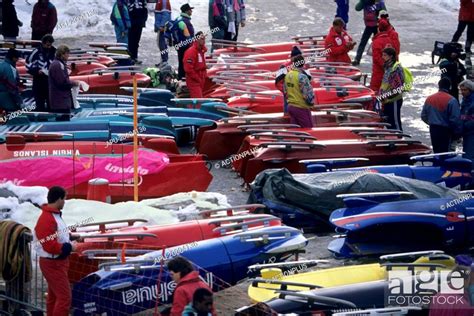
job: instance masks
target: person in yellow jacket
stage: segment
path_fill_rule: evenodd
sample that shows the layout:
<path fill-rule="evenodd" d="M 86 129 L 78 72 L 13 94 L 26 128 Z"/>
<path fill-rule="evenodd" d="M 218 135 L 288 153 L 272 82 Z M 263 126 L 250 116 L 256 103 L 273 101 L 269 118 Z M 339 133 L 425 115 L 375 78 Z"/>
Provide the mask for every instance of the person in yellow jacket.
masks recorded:
<path fill-rule="evenodd" d="M 314 92 L 311 83 L 311 77 L 303 68 L 305 61 L 303 56 L 299 55 L 292 58 L 292 63 L 293 69 L 285 76 L 284 85 L 284 95 L 288 103 L 288 113 L 290 117 L 290 124 L 297 124 L 305 128 L 309 128 L 313 127 L 313 124 L 311 110 L 314 104 Z"/>

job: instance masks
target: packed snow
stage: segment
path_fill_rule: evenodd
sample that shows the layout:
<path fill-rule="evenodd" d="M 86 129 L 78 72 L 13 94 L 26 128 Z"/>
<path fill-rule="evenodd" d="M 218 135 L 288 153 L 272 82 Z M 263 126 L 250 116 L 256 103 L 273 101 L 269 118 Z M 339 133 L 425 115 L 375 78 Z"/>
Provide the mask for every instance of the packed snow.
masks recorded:
<path fill-rule="evenodd" d="M 67 200 L 63 211 L 63 217 L 68 225 L 78 226 L 88 223 L 114 220 L 137 219 L 147 220 L 146 225 L 163 224 L 170 224 L 197 217 L 197 213 L 202 210 L 229 207 L 226 197 L 222 194 L 206 192 L 194 192 L 180 193 L 166 197 L 135 202 L 131 201 L 120 203 L 110 204 L 94 201 L 75 199 Z M 33 229 L 41 212 L 39 205 L 46 203 L 47 188 L 41 187 L 18 187 L 9 182 L 0 186 L 14 193 L 18 197 L 0 197 L 0 219 L 5 218 L 18 222 Z M 138 226 L 144 223 L 137 223 Z"/>

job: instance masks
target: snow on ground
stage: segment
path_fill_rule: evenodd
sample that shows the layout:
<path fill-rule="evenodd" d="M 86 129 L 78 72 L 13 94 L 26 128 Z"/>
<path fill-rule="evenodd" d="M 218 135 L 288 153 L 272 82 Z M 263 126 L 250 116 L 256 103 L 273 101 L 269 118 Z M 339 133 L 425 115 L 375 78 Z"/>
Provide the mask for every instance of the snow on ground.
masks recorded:
<path fill-rule="evenodd" d="M 58 13 L 58 24 L 53 35 L 60 37 L 79 37 L 93 34 L 102 35 L 110 35 L 110 41 L 115 38 L 113 27 L 110 21 L 110 13 L 114 0 L 52 0 L 51 2 L 55 5 Z M 193 22 L 198 30 L 206 28 L 207 22 L 207 14 L 208 0 L 198 0 L 190 1 L 182 0 L 172 1 L 173 15 L 174 19 L 180 11 L 180 6 L 186 3 L 190 3 L 195 8 L 195 12 L 206 12 L 206 15 L 198 15 L 194 17 Z M 25 24 L 20 29 L 20 38 L 31 38 L 31 18 L 33 6 L 36 1 L 32 0 L 25 1 L 17 0 L 15 2 L 18 18 Z M 147 27 L 144 31 L 143 37 L 152 36 L 153 32 L 154 16 L 154 3 L 148 5 L 149 11 L 149 16 L 147 22 Z"/>
<path fill-rule="evenodd" d="M 183 220 L 197 217 L 197 213 L 201 210 L 228 207 L 227 198 L 220 193 L 194 192 L 181 193 L 166 197 L 135 202 L 131 201 L 113 204 L 77 199 L 71 199 L 66 201 L 63 211 L 63 217 L 68 225 L 77 225 L 113 220 L 136 219 L 147 219 L 147 225 L 176 223 Z M 42 210 L 37 206 L 46 202 L 47 189 L 43 187 L 19 187 L 8 183 L 1 186 L 15 193 L 18 197 L 0 198 L 0 219 L 4 217 L 18 222 L 33 229 Z M 139 223 L 136 225 L 144 225 Z"/>

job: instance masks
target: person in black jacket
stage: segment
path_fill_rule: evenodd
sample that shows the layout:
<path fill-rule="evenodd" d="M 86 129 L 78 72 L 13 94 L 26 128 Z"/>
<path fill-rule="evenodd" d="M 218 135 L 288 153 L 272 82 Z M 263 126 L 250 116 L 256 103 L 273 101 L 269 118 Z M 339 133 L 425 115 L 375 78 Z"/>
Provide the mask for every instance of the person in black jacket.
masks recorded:
<path fill-rule="evenodd" d="M 27 60 L 27 65 L 26 63 L 27 70 L 33 77 L 33 86 L 32 88 L 36 106 L 35 111 L 46 111 L 50 108 L 49 99 L 48 69 L 55 57 L 56 49 L 53 45 L 54 39 L 52 35 L 46 34 L 42 39 L 42 45 L 34 50 L 32 52 Z"/>
<path fill-rule="evenodd" d="M 462 54 L 462 46 L 457 43 L 446 43 L 443 48 L 443 58 L 439 65 L 441 72 L 441 78 L 448 78 L 451 83 L 451 88 L 449 92 L 455 99 L 459 101 L 459 91 L 458 86 L 460 82 L 464 80 L 464 76 L 466 75 L 466 70 L 463 64 L 461 63 L 460 58 Z"/>
<path fill-rule="evenodd" d="M 128 6 L 129 10 L 129 14 L 131 23 L 131 27 L 128 34 L 128 49 L 131 57 L 134 62 L 139 64 L 141 63 L 138 59 L 138 54 L 139 44 L 141 37 L 143 28 L 146 26 L 146 21 L 148 17 L 147 4 L 147 0 L 129 0 Z"/>
<path fill-rule="evenodd" d="M 14 0 L 3 0 L 2 5 L 2 34 L 5 41 L 12 40 L 16 40 L 19 33 L 19 28 L 24 24 L 18 19 L 14 3 L 13 5 Z"/>

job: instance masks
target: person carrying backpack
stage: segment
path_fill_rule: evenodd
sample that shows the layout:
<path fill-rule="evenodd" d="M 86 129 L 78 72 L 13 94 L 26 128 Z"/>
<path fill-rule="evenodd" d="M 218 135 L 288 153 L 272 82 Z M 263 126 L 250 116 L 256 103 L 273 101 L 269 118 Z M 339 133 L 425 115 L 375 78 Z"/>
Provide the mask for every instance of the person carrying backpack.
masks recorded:
<path fill-rule="evenodd" d="M 396 52 L 394 48 L 388 47 L 383 50 L 382 56 L 385 72 L 382 81 L 381 87 L 378 98 L 383 103 L 383 113 L 386 117 L 391 129 L 402 130 L 401 115 L 400 113 L 403 102 L 403 93 L 406 89 L 405 86 L 412 83 L 405 79 L 404 70 L 400 63 L 396 61 Z"/>
<path fill-rule="evenodd" d="M 114 3 L 110 18 L 113 25 L 114 25 L 116 38 L 117 43 L 124 43 L 128 44 L 128 34 L 131 27 L 131 23 L 128 8 L 124 0 L 118 0 Z"/>
<path fill-rule="evenodd" d="M 139 64 L 141 63 L 138 59 L 138 54 L 139 44 L 141 37 L 143 28 L 146 26 L 146 21 L 148 17 L 147 4 L 147 0 L 129 0 L 128 4 L 128 8 L 130 17 L 131 25 L 128 35 L 128 48 L 130 56 L 135 63 Z"/>
<path fill-rule="evenodd" d="M 194 28 L 191 22 L 191 17 L 193 8 L 189 4 L 185 4 L 181 6 L 181 16 L 177 19 L 178 25 L 178 31 L 177 31 L 179 43 L 178 44 L 178 59 L 179 63 L 178 72 L 178 79 L 181 80 L 185 78 L 184 61 L 184 55 L 186 51 L 192 44 L 191 38 L 194 37 Z"/>
<path fill-rule="evenodd" d="M 165 24 L 171 21 L 171 4 L 170 0 L 157 0 L 155 8 L 155 19 L 154 30 L 157 34 L 157 45 L 160 51 L 161 63 L 166 63 L 168 60 L 168 47 L 166 42 L 165 31 Z"/>
<path fill-rule="evenodd" d="M 365 27 L 357 52 L 356 56 L 353 62 L 355 66 L 359 65 L 364 51 L 367 43 L 371 36 L 376 34 L 378 29 L 377 26 L 379 12 L 386 9 L 385 5 L 384 0 L 360 0 L 356 7 L 356 11 L 364 10 L 364 19 Z"/>

